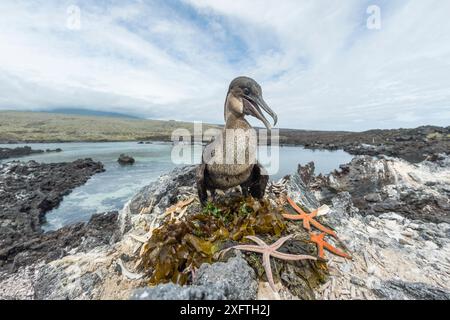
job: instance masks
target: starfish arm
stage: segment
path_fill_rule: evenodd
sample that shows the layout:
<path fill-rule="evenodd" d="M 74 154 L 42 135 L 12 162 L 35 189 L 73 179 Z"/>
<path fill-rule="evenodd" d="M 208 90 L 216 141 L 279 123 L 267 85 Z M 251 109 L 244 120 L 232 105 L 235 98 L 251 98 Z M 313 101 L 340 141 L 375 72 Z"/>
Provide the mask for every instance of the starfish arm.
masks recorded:
<path fill-rule="evenodd" d="M 268 247 L 268 245 L 262 240 L 257 237 L 253 236 L 247 236 L 244 238 L 251 240 L 256 243 L 262 247 Z"/>
<path fill-rule="evenodd" d="M 281 238 L 271 245 L 270 244 L 270 249 L 274 251 L 281 247 L 285 242 L 293 237 L 293 235 L 291 235 Z"/>
<path fill-rule="evenodd" d="M 304 218 L 301 215 L 297 214 L 283 214 L 282 216 L 287 219 L 292 220 L 301 220 Z"/>
<path fill-rule="evenodd" d="M 277 258 L 279 259 L 291 261 L 306 260 L 317 260 L 317 258 L 309 255 L 297 255 L 289 254 L 278 252 L 272 252 L 272 256 Z"/>
<path fill-rule="evenodd" d="M 249 245 L 238 245 L 227 249 L 236 249 L 238 250 L 249 251 L 263 254 L 267 252 L 268 252 L 267 248 L 259 247 L 261 246 Z"/>
<path fill-rule="evenodd" d="M 270 255 L 269 253 L 265 253 L 263 256 L 263 264 L 270 286 L 274 292 L 277 292 L 276 288 L 274 283 L 273 276 L 271 268 L 270 259 Z"/>
<path fill-rule="evenodd" d="M 287 199 L 289 203 L 294 209 L 296 211 L 300 214 L 306 214 L 290 197 L 287 197 Z"/>
<path fill-rule="evenodd" d="M 346 258 L 351 259 L 351 257 L 349 255 L 342 251 L 334 247 L 328 243 L 324 242 L 323 245 L 327 250 L 336 255 Z"/>
<path fill-rule="evenodd" d="M 310 222 L 309 220 L 311 219 L 306 218 L 304 219 L 303 220 L 303 225 L 304 229 L 305 229 L 309 231 L 311 230 Z"/>
<path fill-rule="evenodd" d="M 323 244 L 319 244 L 319 243 L 317 244 L 318 256 L 321 258 L 325 259 L 325 256 Z"/>
<path fill-rule="evenodd" d="M 314 220 L 311 220 L 311 224 L 319 230 L 328 234 L 334 237 L 337 237 L 336 233 L 332 230 L 328 228 L 327 228 L 318 222 Z"/>

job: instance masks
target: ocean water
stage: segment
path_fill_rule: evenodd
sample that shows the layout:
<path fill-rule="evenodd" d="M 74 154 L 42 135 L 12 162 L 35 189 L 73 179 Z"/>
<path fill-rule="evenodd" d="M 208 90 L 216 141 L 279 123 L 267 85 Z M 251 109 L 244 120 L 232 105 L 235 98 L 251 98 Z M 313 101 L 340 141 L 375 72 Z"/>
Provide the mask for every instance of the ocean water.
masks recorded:
<path fill-rule="evenodd" d="M 68 143 L 0 145 L 0 147 L 7 147 L 11 148 L 28 145 L 35 149 L 52 149 L 61 148 L 64 152 L 39 154 L 21 158 L 4 160 L 2 162 L 17 160 L 25 161 L 32 160 L 45 163 L 60 162 L 68 162 L 83 158 L 91 158 L 104 164 L 106 171 L 93 176 L 86 184 L 77 188 L 70 194 L 65 197 L 59 207 L 46 214 L 47 222 L 44 226 L 44 230 L 54 230 L 71 223 L 89 220 L 92 214 L 120 209 L 136 192 L 156 179 L 163 174 L 182 164 L 177 164 L 172 161 L 173 144 L 165 143 L 139 144 L 135 142 L 108 142 L 106 143 Z M 277 180 L 288 174 L 295 173 L 298 163 L 305 164 L 314 160 L 316 167 L 316 173 L 328 173 L 338 168 L 340 164 L 348 163 L 352 157 L 344 151 L 318 151 L 308 150 L 301 147 L 279 147 L 279 170 L 274 171 L 270 179 Z M 132 166 L 122 166 L 117 163 L 117 159 L 122 152 L 134 156 L 136 163 Z M 202 147 L 196 146 L 191 158 L 194 161 L 199 161 Z"/>

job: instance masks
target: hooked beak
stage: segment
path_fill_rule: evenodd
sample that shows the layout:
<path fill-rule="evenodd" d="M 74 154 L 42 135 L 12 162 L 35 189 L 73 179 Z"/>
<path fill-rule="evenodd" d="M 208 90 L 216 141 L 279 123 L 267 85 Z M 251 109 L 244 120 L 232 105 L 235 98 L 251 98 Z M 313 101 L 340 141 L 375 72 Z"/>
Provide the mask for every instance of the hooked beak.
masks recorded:
<path fill-rule="evenodd" d="M 270 108 L 261 96 L 255 95 L 244 95 L 243 97 L 244 109 L 244 113 L 247 115 L 253 116 L 262 121 L 267 129 L 271 131 L 271 126 L 270 124 L 262 112 L 261 108 L 266 112 L 273 118 L 274 122 L 274 126 L 276 125 L 278 120 L 277 116 L 274 111 Z"/>

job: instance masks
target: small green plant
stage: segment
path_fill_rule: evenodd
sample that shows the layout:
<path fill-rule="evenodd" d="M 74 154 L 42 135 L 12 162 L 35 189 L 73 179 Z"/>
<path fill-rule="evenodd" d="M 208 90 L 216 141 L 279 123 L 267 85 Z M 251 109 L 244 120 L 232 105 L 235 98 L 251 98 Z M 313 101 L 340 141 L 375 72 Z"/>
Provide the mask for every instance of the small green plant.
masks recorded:
<path fill-rule="evenodd" d="M 208 202 L 204 209 L 203 208 L 203 213 L 207 215 L 210 215 L 216 218 L 220 218 L 221 216 L 221 210 L 217 207 L 211 202 Z"/>
<path fill-rule="evenodd" d="M 246 202 L 242 202 L 242 203 L 239 210 L 239 214 L 243 216 L 248 216 L 251 212 L 252 214 L 252 209 L 248 207 Z"/>

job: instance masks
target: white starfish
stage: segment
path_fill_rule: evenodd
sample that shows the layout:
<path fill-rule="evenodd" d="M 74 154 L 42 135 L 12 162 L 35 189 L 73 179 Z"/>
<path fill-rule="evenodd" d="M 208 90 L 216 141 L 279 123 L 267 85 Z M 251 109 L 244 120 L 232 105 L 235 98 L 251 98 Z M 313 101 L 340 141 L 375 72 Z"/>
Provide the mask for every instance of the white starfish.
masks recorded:
<path fill-rule="evenodd" d="M 281 238 L 271 245 L 267 245 L 264 241 L 255 236 L 247 236 L 246 238 L 258 244 L 259 245 L 238 245 L 227 249 L 222 252 L 225 252 L 232 249 L 234 249 L 259 253 L 263 254 L 263 266 L 265 270 L 269 283 L 273 291 L 277 291 L 274 283 L 273 276 L 270 263 L 270 256 L 283 260 L 291 261 L 308 260 L 317 260 L 317 258 L 309 255 L 296 255 L 284 253 L 277 251 L 285 242 L 293 237 L 293 235 L 292 235 Z"/>

